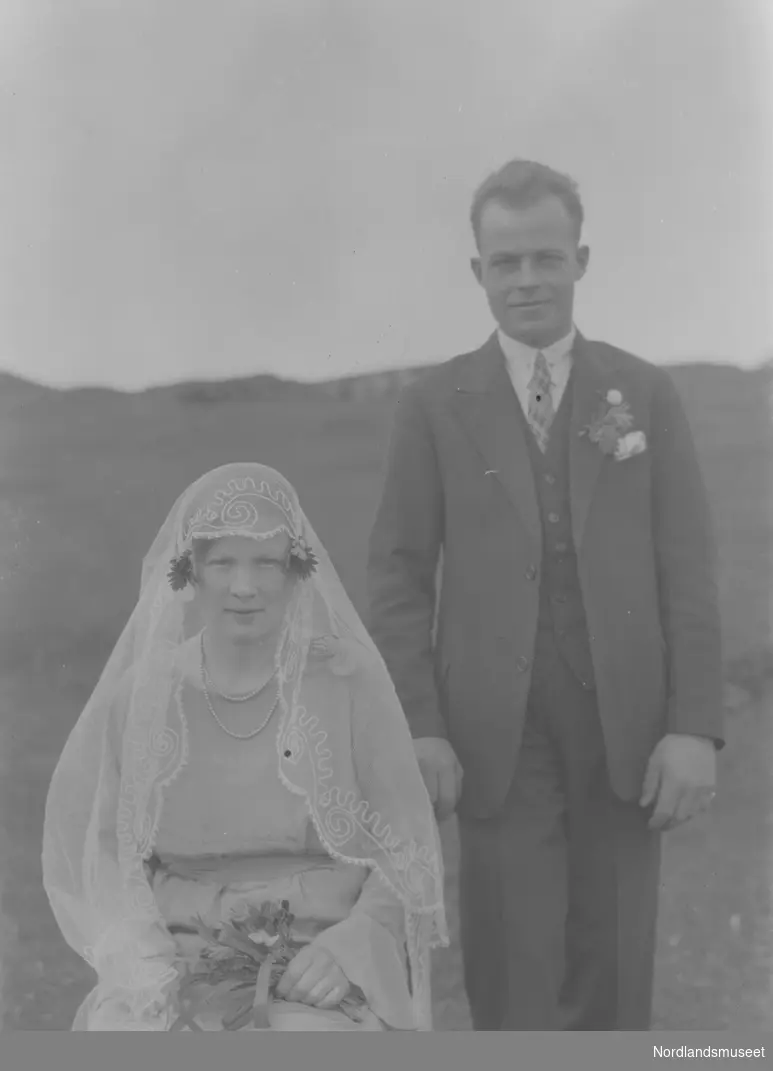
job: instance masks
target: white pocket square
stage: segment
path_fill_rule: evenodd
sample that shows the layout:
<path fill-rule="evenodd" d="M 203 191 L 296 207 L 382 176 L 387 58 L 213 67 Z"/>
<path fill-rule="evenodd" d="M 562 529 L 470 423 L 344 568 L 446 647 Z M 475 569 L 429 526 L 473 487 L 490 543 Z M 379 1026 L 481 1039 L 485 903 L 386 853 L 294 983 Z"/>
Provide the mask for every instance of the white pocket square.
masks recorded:
<path fill-rule="evenodd" d="M 644 431 L 632 431 L 621 437 L 618 441 L 615 450 L 615 459 L 619 461 L 625 460 L 636 455 L 644 452 L 647 448 L 647 440 Z"/>

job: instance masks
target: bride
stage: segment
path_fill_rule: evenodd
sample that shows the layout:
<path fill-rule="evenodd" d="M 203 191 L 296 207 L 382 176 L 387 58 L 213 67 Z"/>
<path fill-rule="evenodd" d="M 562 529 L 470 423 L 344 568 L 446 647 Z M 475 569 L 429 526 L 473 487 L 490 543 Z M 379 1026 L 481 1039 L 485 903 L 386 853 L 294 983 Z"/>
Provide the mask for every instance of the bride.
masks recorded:
<path fill-rule="evenodd" d="M 61 755 L 49 788 L 44 827 L 43 876 L 51 907 L 65 939 L 97 972 L 97 984 L 76 1013 L 73 1030 L 169 1030 L 177 1019 L 187 1029 L 221 1030 L 245 992 L 220 986 L 215 1001 L 180 1020 L 181 986 L 211 939 L 265 903 L 285 905 L 295 951 L 267 1007 L 268 1028 L 286 1030 L 431 1029 L 429 966 L 430 947 L 446 943 L 442 866 L 435 818 L 414 755 L 408 727 L 386 670 L 287 481 L 275 471 L 257 464 L 231 464 L 204 475 L 177 500 L 144 562 L 139 601 Z"/>

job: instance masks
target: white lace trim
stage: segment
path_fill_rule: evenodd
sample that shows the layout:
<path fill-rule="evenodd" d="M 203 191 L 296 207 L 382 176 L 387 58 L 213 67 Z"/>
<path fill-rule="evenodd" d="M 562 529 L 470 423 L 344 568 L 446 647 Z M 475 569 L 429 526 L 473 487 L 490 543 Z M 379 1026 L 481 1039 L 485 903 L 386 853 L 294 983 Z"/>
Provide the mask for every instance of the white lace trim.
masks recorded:
<path fill-rule="evenodd" d="M 194 513 L 186 524 L 183 534 L 183 540 L 186 544 L 191 538 L 214 538 L 251 531 L 259 532 L 260 514 L 257 503 L 265 502 L 279 509 L 286 517 L 289 534 L 301 534 L 301 516 L 295 505 L 280 487 L 272 487 L 266 479 L 257 482 L 251 476 L 231 478 L 225 486 L 215 491 L 211 499 Z"/>

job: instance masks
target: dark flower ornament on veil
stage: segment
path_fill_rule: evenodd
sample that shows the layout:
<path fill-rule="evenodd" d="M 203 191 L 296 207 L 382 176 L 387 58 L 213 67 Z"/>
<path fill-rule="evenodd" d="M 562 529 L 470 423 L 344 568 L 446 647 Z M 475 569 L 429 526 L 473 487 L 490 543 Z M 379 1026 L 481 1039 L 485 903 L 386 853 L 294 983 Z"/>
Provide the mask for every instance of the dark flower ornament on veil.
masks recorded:
<path fill-rule="evenodd" d="M 313 574 L 318 563 L 318 559 L 310 549 L 305 539 L 301 537 L 294 537 L 291 542 L 290 555 L 290 567 L 291 571 L 304 580 Z"/>
<path fill-rule="evenodd" d="M 293 537 L 290 548 L 288 565 L 290 572 L 303 580 L 307 579 L 315 572 L 318 562 L 316 555 L 310 549 L 305 539 L 301 537 Z M 193 580 L 192 552 L 190 548 L 172 560 L 167 573 L 167 578 L 173 591 L 178 592 L 184 590 Z"/>
<path fill-rule="evenodd" d="M 172 590 L 176 592 L 184 590 L 192 580 L 193 576 L 192 553 L 190 549 L 172 560 L 167 575 L 168 580 Z"/>

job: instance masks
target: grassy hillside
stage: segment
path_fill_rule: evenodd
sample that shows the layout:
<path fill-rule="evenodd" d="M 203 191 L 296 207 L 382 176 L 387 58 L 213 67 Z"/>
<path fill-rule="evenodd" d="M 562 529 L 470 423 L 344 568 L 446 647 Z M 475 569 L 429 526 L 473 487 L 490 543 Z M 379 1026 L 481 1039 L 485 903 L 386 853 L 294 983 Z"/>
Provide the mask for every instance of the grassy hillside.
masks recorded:
<path fill-rule="evenodd" d="M 40 826 L 47 782 L 60 749 L 137 595 L 140 561 L 174 499 L 189 482 L 216 465 L 237 460 L 257 460 L 277 467 L 291 480 L 357 605 L 363 607 L 366 539 L 377 500 L 394 396 L 285 384 L 266 376 L 237 384 L 192 384 L 129 396 L 106 391 L 47 392 L 7 376 L 0 384 L 0 634 L 0 816 L 0 873 L 4 874 L 3 908 L 17 935 L 3 957 L 7 1029 L 66 1029 L 91 975 L 59 941 L 39 884 Z M 730 716 L 731 741 L 723 775 L 726 784 L 713 822 L 684 831 L 671 841 L 664 896 L 658 997 L 659 1019 L 674 1028 L 762 1024 L 765 1014 L 764 931 L 769 915 L 766 852 L 770 810 L 767 746 L 771 741 L 767 703 L 743 706 Z M 769 578 L 771 561 L 769 375 L 703 365 L 673 370 L 693 426 L 714 509 L 721 551 L 721 588 L 726 649 L 735 676 L 748 684 L 759 680 L 770 638 Z M 461 1029 L 465 1023 L 457 949 L 441 957 L 436 997 L 443 1029 Z M 451 888 L 455 864 L 454 829 L 447 828 Z"/>

